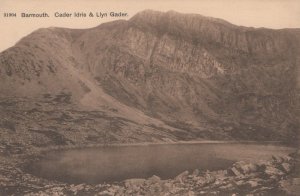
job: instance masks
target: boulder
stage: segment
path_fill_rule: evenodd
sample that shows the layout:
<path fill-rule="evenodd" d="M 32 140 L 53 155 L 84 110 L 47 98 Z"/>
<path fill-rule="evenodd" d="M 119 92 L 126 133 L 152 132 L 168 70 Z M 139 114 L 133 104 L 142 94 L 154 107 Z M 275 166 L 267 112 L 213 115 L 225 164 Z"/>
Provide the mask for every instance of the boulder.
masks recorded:
<path fill-rule="evenodd" d="M 149 195 L 158 195 L 162 193 L 163 189 L 164 188 L 162 184 L 158 183 L 154 183 L 150 185 L 147 187 L 147 193 L 149 193 Z M 161 182 L 160 180 L 159 182 Z"/>
<path fill-rule="evenodd" d="M 290 173 L 292 169 L 292 166 L 288 163 L 282 163 L 281 165 L 283 169 L 286 173 Z"/>
<path fill-rule="evenodd" d="M 153 177 L 148 178 L 146 182 L 152 184 L 157 183 L 161 181 L 160 177 L 159 177 L 155 175 L 151 176 Z"/>
<path fill-rule="evenodd" d="M 100 192 L 96 195 L 103 196 L 112 196 L 115 194 L 110 192 L 106 190 L 104 191 Z"/>
<path fill-rule="evenodd" d="M 169 192 L 173 189 L 174 185 L 174 184 L 170 182 L 167 182 L 163 184 L 163 191 L 165 192 Z"/>
<path fill-rule="evenodd" d="M 206 184 L 214 183 L 216 181 L 216 177 L 213 175 L 209 173 L 206 173 L 205 178 Z"/>
<path fill-rule="evenodd" d="M 234 167 L 229 170 L 236 176 L 241 176 L 242 174 L 239 170 Z"/>
<path fill-rule="evenodd" d="M 206 183 L 206 179 L 203 177 L 195 177 L 194 180 L 195 180 L 197 185 L 204 185 Z"/>
<path fill-rule="evenodd" d="M 144 184 L 146 180 L 144 179 L 140 179 L 136 178 L 138 179 L 128 179 L 124 181 L 125 187 L 128 187 L 126 188 L 133 186 L 140 186 Z"/>
<path fill-rule="evenodd" d="M 241 173 L 244 174 L 248 174 L 252 172 L 256 172 L 258 169 L 258 165 L 256 164 L 251 163 L 247 163 L 243 161 L 240 161 L 238 162 L 233 165 L 236 169 L 237 170 Z"/>
<path fill-rule="evenodd" d="M 183 182 L 187 177 L 189 173 L 188 171 L 185 171 L 183 172 L 177 176 L 176 175 L 175 180 L 181 183 L 183 183 Z"/>
<path fill-rule="evenodd" d="M 217 171 L 217 176 L 220 177 L 224 177 L 228 175 L 228 171 L 226 170 L 221 170 Z"/>
<path fill-rule="evenodd" d="M 199 175 L 200 171 L 197 169 L 195 169 L 192 174 L 192 175 L 197 176 Z"/>
<path fill-rule="evenodd" d="M 107 189 L 107 191 L 114 194 L 115 195 L 119 194 L 119 196 L 122 192 L 123 194 L 124 188 L 125 187 L 121 187 L 117 185 L 112 185 L 111 187 Z"/>
<path fill-rule="evenodd" d="M 276 155 L 272 155 L 273 162 L 278 163 L 279 163 L 279 164 L 284 162 L 284 159 L 281 157 Z"/>
<path fill-rule="evenodd" d="M 282 156 L 282 159 L 286 162 L 290 162 L 292 159 L 292 157 L 287 155 L 283 155 L 285 156 Z"/>
<path fill-rule="evenodd" d="M 85 189 L 85 184 L 81 184 L 74 186 L 75 185 L 71 185 L 70 189 L 75 195 L 80 191 L 81 191 Z"/>
<path fill-rule="evenodd" d="M 214 183 L 216 186 L 217 184 L 217 186 L 222 184 L 224 182 L 222 181 L 217 179 Z"/>
<path fill-rule="evenodd" d="M 220 189 L 225 190 L 232 190 L 234 188 L 233 184 L 230 183 L 219 187 Z"/>
<path fill-rule="evenodd" d="M 258 168 L 259 167 L 255 164 L 251 163 L 243 165 L 242 165 L 240 169 L 241 169 L 244 174 L 250 174 L 248 173 L 256 172 Z"/>
<path fill-rule="evenodd" d="M 265 173 L 272 176 L 273 175 L 277 176 L 281 176 L 285 174 L 280 170 L 272 166 L 268 166 L 270 165 L 266 166 Z"/>
<path fill-rule="evenodd" d="M 233 166 L 237 168 L 240 168 L 242 166 L 247 164 L 247 163 L 243 161 L 239 161 L 233 164 Z"/>
<path fill-rule="evenodd" d="M 115 187 L 109 187 L 111 188 L 107 189 L 108 192 L 115 195 L 115 193 L 119 190 Z"/>
<path fill-rule="evenodd" d="M 247 182 L 252 188 L 254 188 L 258 186 L 260 184 L 258 182 L 254 180 L 251 180 Z"/>
<path fill-rule="evenodd" d="M 239 180 L 234 183 L 238 186 L 242 186 L 246 184 L 246 182 L 242 180 Z"/>

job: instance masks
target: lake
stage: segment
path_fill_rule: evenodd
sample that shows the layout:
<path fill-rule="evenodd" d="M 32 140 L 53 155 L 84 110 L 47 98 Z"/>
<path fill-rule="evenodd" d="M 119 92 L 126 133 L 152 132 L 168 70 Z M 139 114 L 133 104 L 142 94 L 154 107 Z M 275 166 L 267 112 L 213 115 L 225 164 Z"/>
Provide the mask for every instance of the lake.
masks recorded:
<path fill-rule="evenodd" d="M 116 146 L 100 147 L 54 151 L 47 153 L 43 159 L 33 163 L 27 168 L 30 173 L 47 179 L 56 180 L 69 183 L 89 183 L 94 184 L 99 183 L 120 181 L 131 178 L 147 178 L 153 175 L 159 176 L 163 179 L 172 178 L 186 170 L 192 171 L 195 169 L 202 171 L 211 170 L 226 169 L 234 162 L 242 160 L 255 162 L 259 160 L 270 159 L 272 155 L 285 155 L 292 152 L 292 148 L 276 145 L 269 144 L 237 143 L 195 143 L 193 144 L 163 144 Z"/>

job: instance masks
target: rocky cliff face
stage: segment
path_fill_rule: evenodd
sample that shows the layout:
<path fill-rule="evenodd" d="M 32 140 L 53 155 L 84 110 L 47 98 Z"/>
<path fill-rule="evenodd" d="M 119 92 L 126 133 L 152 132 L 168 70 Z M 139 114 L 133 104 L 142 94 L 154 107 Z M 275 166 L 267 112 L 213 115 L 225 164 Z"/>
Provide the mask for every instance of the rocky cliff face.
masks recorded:
<path fill-rule="evenodd" d="M 176 136 L 185 139 L 205 138 L 216 139 L 277 140 L 286 139 L 295 140 L 299 130 L 300 38 L 299 29 L 286 29 L 278 30 L 249 28 L 236 26 L 225 21 L 194 14 L 182 14 L 171 11 L 165 13 L 147 10 L 137 14 L 128 21 L 114 21 L 91 29 L 77 30 L 57 28 L 41 29 L 24 38 L 13 47 L 0 54 L 1 96 L 38 96 L 46 93 L 55 94 L 67 91 L 71 96 L 74 105 L 95 108 L 100 105 L 107 105 L 120 111 L 126 119 L 126 111 L 130 111 L 133 116 L 142 113 L 142 118 L 156 119 L 171 127 L 183 130 L 182 134 Z"/>

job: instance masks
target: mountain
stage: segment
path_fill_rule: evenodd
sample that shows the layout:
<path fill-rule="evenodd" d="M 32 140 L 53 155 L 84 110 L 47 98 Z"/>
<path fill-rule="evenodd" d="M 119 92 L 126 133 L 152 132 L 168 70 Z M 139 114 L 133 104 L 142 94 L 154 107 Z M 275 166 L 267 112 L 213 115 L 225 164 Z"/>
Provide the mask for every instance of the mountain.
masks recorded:
<path fill-rule="evenodd" d="M 33 142 L 32 135 L 42 134 L 53 140 L 58 137 L 72 143 L 85 142 L 98 142 L 103 140 L 103 130 L 109 129 L 108 135 L 118 141 L 144 141 L 212 139 L 217 140 L 273 140 L 296 141 L 299 134 L 300 55 L 300 29 L 282 29 L 278 30 L 237 26 L 222 20 L 194 14 L 183 14 L 172 11 L 164 12 L 145 10 L 135 15 L 129 20 L 119 20 L 103 24 L 94 28 L 85 29 L 47 28 L 37 30 L 22 39 L 16 45 L 0 53 L 0 95 L 2 111 L 2 128 L 22 132 L 22 136 Z M 74 133 L 81 139 L 74 139 Z M 26 110 L 26 117 L 21 115 Z M 51 121 L 54 114 L 56 121 Z M 9 139 L 11 133 L 6 133 Z"/>

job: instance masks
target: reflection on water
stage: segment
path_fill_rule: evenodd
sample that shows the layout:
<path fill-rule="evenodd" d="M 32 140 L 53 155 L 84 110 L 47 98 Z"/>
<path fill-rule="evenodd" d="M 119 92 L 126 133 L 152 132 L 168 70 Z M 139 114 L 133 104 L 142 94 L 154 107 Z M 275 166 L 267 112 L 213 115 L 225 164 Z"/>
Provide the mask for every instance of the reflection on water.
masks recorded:
<path fill-rule="evenodd" d="M 186 170 L 193 170 L 197 168 L 203 171 L 210 170 L 224 169 L 230 166 L 234 161 L 241 160 L 256 160 L 270 158 L 272 154 L 280 155 L 288 152 L 292 149 L 269 145 L 247 144 L 219 144 L 182 144 L 158 145 L 136 146 L 112 146 L 104 148 L 94 148 L 76 149 L 64 151 L 57 151 L 47 154 L 46 158 L 36 163 L 32 164 L 30 169 L 33 174 L 50 179 L 73 183 L 96 183 L 120 181 L 130 178 L 146 178 L 153 175 L 157 175 L 164 179 L 174 177 L 178 174 Z"/>

